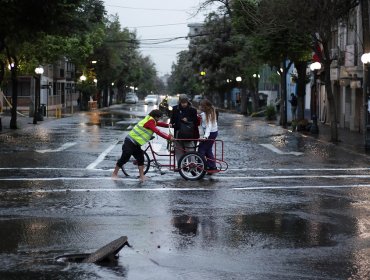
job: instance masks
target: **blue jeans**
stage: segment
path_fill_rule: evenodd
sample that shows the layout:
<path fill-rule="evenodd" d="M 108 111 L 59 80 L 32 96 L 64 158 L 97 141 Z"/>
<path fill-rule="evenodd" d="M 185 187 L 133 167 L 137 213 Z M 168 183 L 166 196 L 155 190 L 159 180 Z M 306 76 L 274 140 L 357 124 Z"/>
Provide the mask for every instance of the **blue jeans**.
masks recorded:
<path fill-rule="evenodd" d="M 207 157 L 206 163 L 209 168 L 216 168 L 216 165 L 214 156 L 213 151 L 213 147 L 214 141 L 210 141 L 204 140 L 206 141 L 200 141 L 198 152 L 203 158 Z M 217 138 L 218 132 L 211 132 L 208 138 L 209 139 L 213 140 Z"/>

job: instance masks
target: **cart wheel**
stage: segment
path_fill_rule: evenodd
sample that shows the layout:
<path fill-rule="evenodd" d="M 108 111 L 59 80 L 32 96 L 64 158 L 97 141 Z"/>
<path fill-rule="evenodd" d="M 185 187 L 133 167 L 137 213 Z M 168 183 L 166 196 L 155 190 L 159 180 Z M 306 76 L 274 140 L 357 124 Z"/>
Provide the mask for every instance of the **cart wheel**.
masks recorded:
<path fill-rule="evenodd" d="M 186 153 L 180 158 L 179 163 L 179 172 L 182 177 L 187 180 L 192 180 L 194 181 L 203 178 L 206 173 L 206 164 L 202 157 L 198 153 L 194 152 L 189 152 L 187 153 Z"/>
<path fill-rule="evenodd" d="M 125 175 L 128 176 L 134 176 L 138 175 L 138 169 L 137 162 L 135 158 L 132 158 L 132 160 L 130 159 L 127 163 L 122 166 L 122 170 Z M 150 167 L 150 162 L 148 154 L 145 151 L 144 153 L 144 173 L 145 175 L 148 171 Z"/>

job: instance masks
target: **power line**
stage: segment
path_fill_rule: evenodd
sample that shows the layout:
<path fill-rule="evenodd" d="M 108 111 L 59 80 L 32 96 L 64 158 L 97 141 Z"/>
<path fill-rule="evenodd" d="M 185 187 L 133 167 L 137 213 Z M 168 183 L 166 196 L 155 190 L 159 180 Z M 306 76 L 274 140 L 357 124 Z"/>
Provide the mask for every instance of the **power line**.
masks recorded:
<path fill-rule="evenodd" d="M 188 12 L 188 10 L 178 9 L 165 9 L 149 8 L 141 8 L 131 7 L 115 5 L 104 5 L 106 6 L 118 8 L 127 9 L 140 10 L 157 11 L 166 11 L 183 12 Z"/>
<path fill-rule="evenodd" d="M 152 45 L 161 44 L 165 43 L 170 42 L 181 39 L 189 39 L 197 37 L 208 36 L 214 34 L 218 34 L 221 32 L 216 32 L 218 33 L 206 33 L 198 34 L 194 35 L 182 36 L 167 38 L 154 38 L 135 40 L 108 40 L 104 42 L 111 43 L 119 43 L 123 42 L 132 43 L 138 43 L 138 41 L 140 45 Z"/>
<path fill-rule="evenodd" d="M 186 46 L 151 46 L 139 47 L 142 49 L 183 49 L 188 47 L 188 45 L 184 45 Z"/>
<path fill-rule="evenodd" d="M 147 28 L 154 27 L 169 26 L 179 25 L 188 24 L 186 23 L 175 23 L 173 24 L 169 24 L 153 25 L 142 26 L 130 27 L 126 27 L 129 28 Z"/>

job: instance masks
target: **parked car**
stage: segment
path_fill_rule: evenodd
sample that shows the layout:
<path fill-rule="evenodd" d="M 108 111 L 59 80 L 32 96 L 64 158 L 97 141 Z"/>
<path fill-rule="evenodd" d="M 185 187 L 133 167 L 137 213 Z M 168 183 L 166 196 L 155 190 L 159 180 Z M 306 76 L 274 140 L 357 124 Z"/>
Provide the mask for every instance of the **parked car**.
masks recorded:
<path fill-rule="evenodd" d="M 145 97 L 144 101 L 145 105 L 158 105 L 158 101 L 159 101 L 158 95 L 149 95 Z"/>
<path fill-rule="evenodd" d="M 125 103 L 132 104 L 136 104 L 138 102 L 138 98 L 136 94 L 137 93 L 131 92 L 129 92 L 126 94 Z"/>

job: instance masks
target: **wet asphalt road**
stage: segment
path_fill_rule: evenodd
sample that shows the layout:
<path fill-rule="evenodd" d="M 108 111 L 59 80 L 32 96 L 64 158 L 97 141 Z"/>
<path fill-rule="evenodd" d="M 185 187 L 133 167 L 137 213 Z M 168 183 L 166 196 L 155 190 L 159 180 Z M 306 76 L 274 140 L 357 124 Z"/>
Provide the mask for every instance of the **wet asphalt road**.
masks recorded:
<path fill-rule="evenodd" d="M 224 156 L 230 167 L 226 172 L 213 175 L 196 182 L 186 181 L 177 173 L 168 170 L 163 176 L 153 170 L 148 173 L 149 180 L 141 184 L 135 177 L 111 180 L 110 175 L 121 150 L 122 140 L 131 126 L 153 108 L 142 105 L 112 107 L 108 110 L 78 114 L 61 120 L 40 122 L 37 126 L 14 132 L 0 135 L 0 279 L 370 279 L 369 156 L 340 149 L 336 146 L 294 133 L 263 121 L 221 112 L 219 123 L 220 139 L 224 141 Z M 117 263 L 107 266 L 57 262 L 55 257 L 66 254 L 90 252 L 125 234 L 133 248 L 122 248 Z M 165 146 L 163 139 L 155 138 L 154 143 Z"/>

